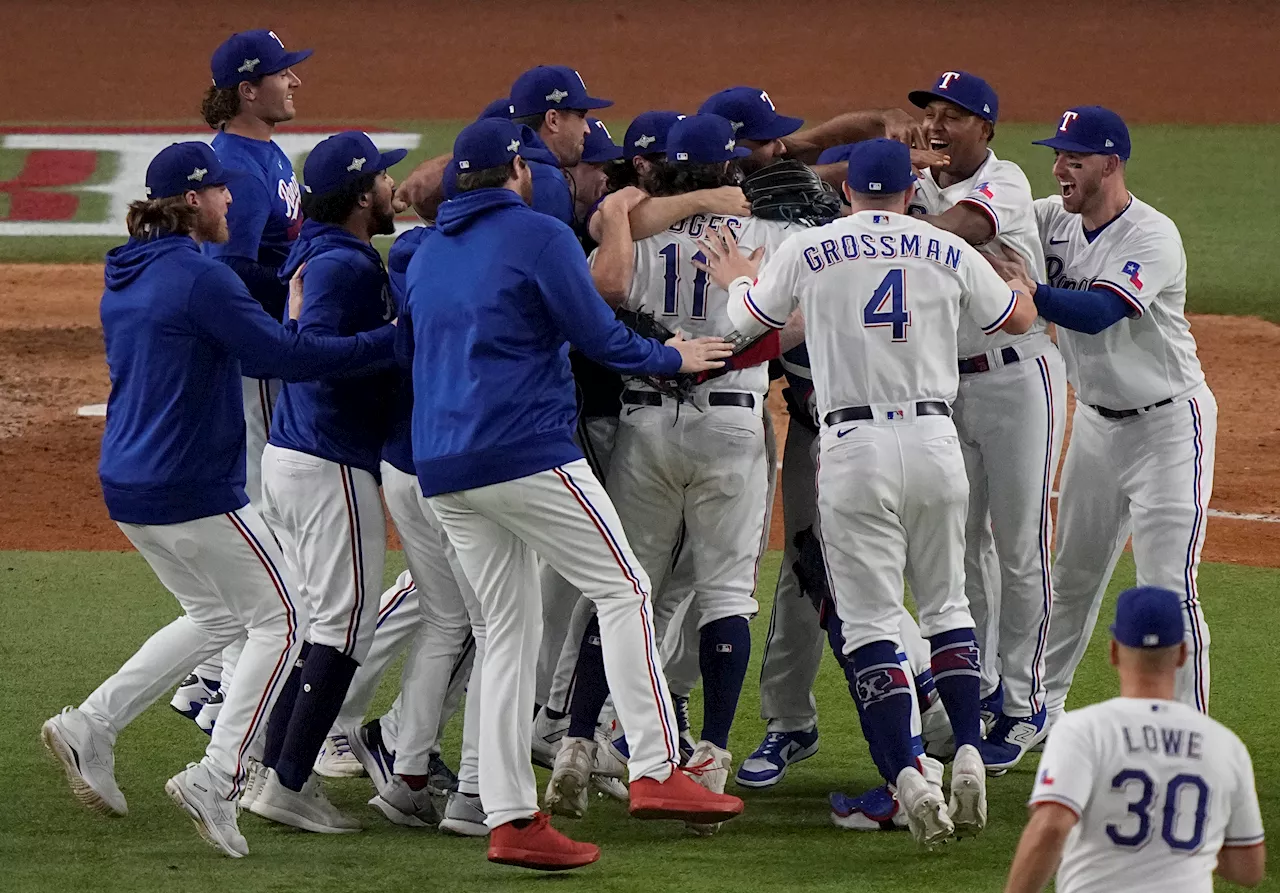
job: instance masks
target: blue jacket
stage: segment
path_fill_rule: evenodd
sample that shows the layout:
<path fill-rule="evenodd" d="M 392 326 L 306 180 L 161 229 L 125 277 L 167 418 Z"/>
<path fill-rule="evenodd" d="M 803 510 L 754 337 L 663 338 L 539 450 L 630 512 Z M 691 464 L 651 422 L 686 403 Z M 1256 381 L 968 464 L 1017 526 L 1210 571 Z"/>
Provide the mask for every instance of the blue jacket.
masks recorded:
<path fill-rule="evenodd" d="M 412 451 L 412 412 L 413 402 L 412 379 L 407 370 L 403 370 L 387 438 L 383 448 L 382 458 L 400 471 L 411 475 L 416 473 Z M 405 301 L 405 277 L 409 263 L 417 249 L 434 227 L 419 226 L 405 232 L 396 239 L 389 250 L 387 266 L 392 293 L 398 313 L 402 314 Z"/>
<path fill-rule="evenodd" d="M 533 186 L 532 207 L 539 212 L 549 215 L 572 227 L 576 224 L 574 198 L 565 173 L 560 166 L 559 160 L 533 131 L 526 129 L 523 136 L 523 148 L 521 153 L 530 168 Z"/>
<path fill-rule="evenodd" d="M 242 360 L 269 375 L 292 381 L 357 370 L 393 355 L 394 326 L 350 338 L 325 338 L 303 335 L 267 316 L 230 268 L 201 254 L 194 239 L 170 234 L 145 241 L 132 240 L 108 253 L 100 312 L 111 384 L 99 473 L 109 514 L 115 521 L 138 524 L 172 524 L 227 512 L 246 505 L 245 432 L 240 378 Z"/>
<path fill-rule="evenodd" d="M 674 374 L 682 363 L 677 350 L 640 337 L 617 320 L 595 288 L 584 256 L 570 227 L 529 207 L 514 192 L 500 188 L 470 191 L 442 205 L 436 229 L 425 235 L 406 272 L 407 300 L 398 328 L 397 352 L 402 363 L 411 363 L 414 397 L 412 429 L 414 459 L 423 494 L 428 496 L 517 479 L 583 458 L 572 437 L 576 414 L 574 385 L 568 360 L 569 341 L 591 358 L 627 374 Z"/>
<path fill-rule="evenodd" d="M 401 370 L 395 367 L 376 372 L 284 384 L 275 406 L 269 438 L 271 444 L 368 471 L 376 476 L 382 447 L 390 425 Z M 381 328 L 396 316 L 382 259 L 375 248 L 338 226 L 306 221 L 279 275 L 285 283 L 304 262 L 304 304 L 296 326 L 300 333 L 327 336 L 348 336 Z"/>

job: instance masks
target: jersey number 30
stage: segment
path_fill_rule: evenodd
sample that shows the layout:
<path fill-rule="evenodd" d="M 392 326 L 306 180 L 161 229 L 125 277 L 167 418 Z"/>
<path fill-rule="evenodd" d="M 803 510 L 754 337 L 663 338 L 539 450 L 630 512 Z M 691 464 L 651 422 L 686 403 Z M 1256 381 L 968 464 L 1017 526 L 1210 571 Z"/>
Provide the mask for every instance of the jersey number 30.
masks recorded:
<path fill-rule="evenodd" d="M 1167 846 L 1179 851 L 1195 851 L 1202 845 L 1210 790 L 1200 775 L 1180 774 L 1173 777 L 1165 787 L 1161 820 L 1161 835 Z M 1125 769 L 1112 778 L 1112 790 L 1126 793 L 1129 816 L 1122 823 L 1106 825 L 1105 831 L 1112 842 L 1119 846 L 1136 848 L 1145 845 L 1152 834 L 1152 809 L 1156 796 L 1156 786 L 1148 773 L 1135 769 Z M 1193 821 L 1180 823 L 1179 818 L 1189 812 Z M 1135 794 L 1139 795 L 1136 800 L 1130 798 Z"/>
<path fill-rule="evenodd" d="M 892 342 L 907 342 L 907 327 L 911 325 L 911 314 L 906 308 L 905 269 L 897 268 L 889 271 L 877 287 L 863 309 L 864 327 L 890 327 L 892 331 Z"/>
<path fill-rule="evenodd" d="M 678 286 L 680 281 L 679 269 L 680 253 L 680 244 L 672 242 L 657 252 L 663 257 L 665 263 L 663 316 L 676 316 L 680 314 Z M 695 320 L 706 319 L 706 305 L 707 273 L 698 267 L 693 280 L 693 297 L 690 317 Z M 692 256 L 692 261 L 705 263 L 706 257 L 699 251 Z"/>

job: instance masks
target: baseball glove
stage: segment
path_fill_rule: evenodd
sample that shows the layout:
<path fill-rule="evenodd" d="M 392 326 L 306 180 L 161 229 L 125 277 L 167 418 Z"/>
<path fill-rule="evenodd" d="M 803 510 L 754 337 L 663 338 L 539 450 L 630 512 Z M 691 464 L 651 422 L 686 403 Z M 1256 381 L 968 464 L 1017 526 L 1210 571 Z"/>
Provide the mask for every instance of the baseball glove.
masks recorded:
<path fill-rule="evenodd" d="M 808 166 L 796 160 L 782 160 L 761 169 L 745 179 L 741 186 L 752 208 L 752 215 L 759 218 L 798 223 L 813 226 L 828 223 L 840 216 L 841 202 L 837 193 Z"/>
<path fill-rule="evenodd" d="M 633 311 L 620 307 L 616 312 L 617 319 L 643 337 L 651 338 L 663 343 L 674 337 L 675 333 L 657 319 L 653 313 L 648 311 Z M 637 377 L 663 395 L 682 401 L 688 397 L 693 387 L 698 383 L 697 376 L 689 373 L 679 373 L 673 376 L 642 375 Z"/>

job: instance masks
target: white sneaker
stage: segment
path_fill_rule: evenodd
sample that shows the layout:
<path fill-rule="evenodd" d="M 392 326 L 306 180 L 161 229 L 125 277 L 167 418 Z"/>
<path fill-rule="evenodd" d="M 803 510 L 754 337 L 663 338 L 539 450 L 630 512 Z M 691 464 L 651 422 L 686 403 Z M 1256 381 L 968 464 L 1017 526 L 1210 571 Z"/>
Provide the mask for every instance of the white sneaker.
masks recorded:
<path fill-rule="evenodd" d="M 165 785 L 166 793 L 193 821 L 199 834 L 205 841 L 234 859 L 248 855 L 249 848 L 237 825 L 237 803 L 218 794 L 214 780 L 204 764 L 190 763 L 187 768 L 167 781 Z"/>
<path fill-rule="evenodd" d="M 225 700 L 223 691 L 219 689 L 203 706 L 195 717 L 195 721 L 198 727 L 207 734 L 211 735 Z"/>
<path fill-rule="evenodd" d="M 333 778 L 346 777 L 360 777 L 366 774 L 364 767 L 352 752 L 348 735 L 344 734 L 327 736 L 318 754 L 314 766 L 314 771 L 321 776 Z"/>
<path fill-rule="evenodd" d="M 605 775 L 593 773 L 590 780 L 591 790 L 618 802 L 629 803 L 629 790 L 627 785 L 622 779 Z"/>
<path fill-rule="evenodd" d="M 713 793 L 723 794 L 732 769 L 732 756 L 730 752 L 706 740 L 701 740 L 696 744 L 692 755 L 689 759 L 684 770 L 699 784 Z M 710 836 L 718 830 L 722 823 L 697 823 L 687 822 L 686 827 L 698 836 Z"/>
<path fill-rule="evenodd" d="M 628 775 L 628 758 L 615 747 L 614 743 L 612 723 L 608 726 L 597 726 L 594 737 L 596 745 L 593 767 L 593 774 L 615 779 L 626 779 Z"/>
<path fill-rule="evenodd" d="M 902 769 L 896 781 L 896 797 L 906 814 L 908 827 L 916 841 L 926 847 L 932 847 L 945 841 L 954 834 L 954 827 L 939 789 L 928 783 L 920 771 L 912 765 Z"/>
<path fill-rule="evenodd" d="M 220 685 L 218 680 L 203 679 L 195 673 L 191 673 L 182 680 L 175 692 L 170 702 L 171 708 L 185 717 L 194 720 L 202 708 L 213 696 L 217 691 Z"/>
<path fill-rule="evenodd" d="M 368 804 L 379 810 L 388 820 L 400 826 L 421 828 L 437 826 L 441 819 L 440 814 L 433 802 L 428 787 L 415 791 L 398 775 L 389 786 L 369 800 Z"/>
<path fill-rule="evenodd" d="M 594 740 L 581 738 L 565 737 L 556 757 L 552 774 L 544 796 L 545 806 L 551 814 L 581 819 L 587 810 L 590 778 L 593 770 L 597 745 Z"/>
<path fill-rule="evenodd" d="M 948 760 L 953 757 L 956 749 L 955 739 L 950 719 L 939 697 L 921 714 L 922 736 L 925 752 L 930 756 L 938 760 Z"/>
<path fill-rule="evenodd" d="M 46 748 L 62 765 L 73 794 L 79 802 L 93 810 L 122 816 L 127 814 L 127 803 L 114 778 L 114 758 L 113 747 L 107 733 L 96 720 L 74 707 L 66 707 L 60 714 L 49 719 L 42 727 L 41 738 Z"/>
<path fill-rule="evenodd" d="M 546 707 L 538 712 L 533 722 L 532 741 L 532 760 L 534 764 L 544 768 L 554 769 L 555 760 L 570 725 L 570 717 L 566 715 L 559 719 L 552 719 L 546 716 Z"/>
<path fill-rule="evenodd" d="M 958 748 L 951 770 L 951 793 L 948 812 L 958 837 L 976 836 L 984 829 L 987 821 L 986 771 L 981 754 L 974 745 L 965 745 Z"/>
<path fill-rule="evenodd" d="M 361 830 L 360 823 L 342 814 L 326 797 L 318 777 L 313 772 L 300 792 L 294 792 L 283 785 L 272 768 L 268 774 L 250 808 L 252 813 L 276 822 L 316 833 L 353 833 Z"/>
<path fill-rule="evenodd" d="M 268 774 L 268 768 L 258 760 L 250 758 L 246 768 L 246 776 L 239 802 L 241 810 L 248 810 L 261 791 Z"/>
<path fill-rule="evenodd" d="M 376 789 L 380 793 L 391 785 L 395 779 L 394 770 L 394 754 L 387 750 L 382 738 L 380 720 L 373 720 L 348 735 L 348 744 L 352 754 L 362 766 Z"/>
<path fill-rule="evenodd" d="M 471 837 L 485 837 L 490 833 L 486 823 L 487 815 L 478 795 L 470 795 L 454 791 L 449 794 L 443 818 L 439 825 L 440 831 L 460 836 Z"/>

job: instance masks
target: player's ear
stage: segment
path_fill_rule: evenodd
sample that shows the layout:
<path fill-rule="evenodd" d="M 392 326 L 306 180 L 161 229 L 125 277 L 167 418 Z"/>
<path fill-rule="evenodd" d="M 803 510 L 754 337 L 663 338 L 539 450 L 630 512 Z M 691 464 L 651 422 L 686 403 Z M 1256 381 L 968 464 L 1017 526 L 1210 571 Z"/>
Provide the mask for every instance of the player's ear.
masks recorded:
<path fill-rule="evenodd" d="M 1188 658 L 1188 648 L 1186 643 L 1184 640 L 1180 645 L 1178 658 L 1176 663 L 1176 667 L 1180 668 L 1184 666 Z"/>
<path fill-rule="evenodd" d="M 841 183 L 841 189 L 844 197 L 847 204 L 852 204 L 852 193 L 847 181 Z"/>
<path fill-rule="evenodd" d="M 904 192 L 904 202 L 903 213 L 906 213 L 906 209 L 910 206 L 911 202 L 917 191 L 917 187 L 914 181 Z"/>
<path fill-rule="evenodd" d="M 185 204 L 189 207 L 198 208 L 200 204 L 198 191 L 192 190 L 187 190 L 183 195 Z"/>
<path fill-rule="evenodd" d="M 1119 648 L 1116 640 L 1112 639 L 1110 643 L 1109 654 L 1109 661 L 1112 666 L 1119 667 Z"/>

